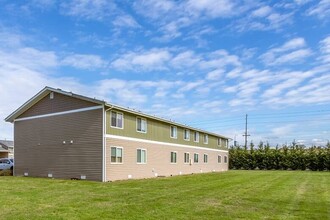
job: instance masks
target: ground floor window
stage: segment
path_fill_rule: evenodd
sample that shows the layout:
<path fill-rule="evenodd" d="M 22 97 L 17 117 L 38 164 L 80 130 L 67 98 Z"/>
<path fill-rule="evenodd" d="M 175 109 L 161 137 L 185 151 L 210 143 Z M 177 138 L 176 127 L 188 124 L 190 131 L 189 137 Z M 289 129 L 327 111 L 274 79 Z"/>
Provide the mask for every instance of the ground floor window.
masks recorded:
<path fill-rule="evenodd" d="M 227 163 L 228 161 L 228 160 L 227 156 L 224 156 L 224 163 Z"/>
<path fill-rule="evenodd" d="M 190 154 L 188 153 L 184 153 L 184 163 L 188 164 L 190 161 Z"/>
<path fill-rule="evenodd" d="M 218 163 L 221 163 L 221 155 L 218 155 Z"/>
<path fill-rule="evenodd" d="M 198 163 L 199 159 L 199 155 L 200 154 L 196 153 L 194 155 L 194 163 Z"/>
<path fill-rule="evenodd" d="M 171 163 L 177 163 L 177 152 L 171 152 Z"/>
<path fill-rule="evenodd" d="M 208 163 L 208 155 L 206 154 L 204 154 L 204 163 Z"/>
<path fill-rule="evenodd" d="M 122 161 L 123 157 L 123 148 L 121 147 L 111 147 L 111 163 L 122 163 L 123 159 Z"/>
<path fill-rule="evenodd" d="M 137 149 L 137 163 L 146 163 L 147 159 L 147 154 L 145 149 Z"/>

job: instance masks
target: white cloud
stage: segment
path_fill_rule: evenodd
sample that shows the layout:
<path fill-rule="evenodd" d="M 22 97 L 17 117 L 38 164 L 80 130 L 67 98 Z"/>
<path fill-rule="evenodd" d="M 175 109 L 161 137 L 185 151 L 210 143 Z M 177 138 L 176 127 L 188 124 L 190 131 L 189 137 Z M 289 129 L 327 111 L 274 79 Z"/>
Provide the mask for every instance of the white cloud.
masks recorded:
<path fill-rule="evenodd" d="M 102 20 L 113 12 L 116 7 L 112 1 L 102 0 L 70 0 L 72 1 L 62 3 L 61 5 L 62 9 L 62 13 L 66 15 L 78 17 L 91 20 Z"/>
<path fill-rule="evenodd" d="M 72 67 L 80 69 L 85 69 L 89 70 L 92 69 L 96 69 L 100 68 L 105 67 L 106 63 L 101 57 L 97 55 L 77 54 L 72 54 L 74 55 L 70 55 L 64 58 L 61 62 L 62 65 L 72 66 Z"/>
<path fill-rule="evenodd" d="M 267 6 L 263 6 L 259 8 L 253 11 L 252 11 L 251 15 L 255 17 L 264 17 L 270 14 L 272 10 L 271 7 Z"/>
<path fill-rule="evenodd" d="M 276 48 L 273 48 L 268 51 L 260 56 L 261 60 L 263 61 L 265 65 L 271 65 L 290 64 L 295 64 L 301 62 L 306 58 L 312 55 L 312 51 L 308 48 L 306 48 L 306 46 L 305 42 L 303 38 L 295 38 L 290 40 L 281 46 Z"/>
<path fill-rule="evenodd" d="M 320 19 L 325 19 L 329 17 L 330 15 L 330 1 L 328 0 L 322 0 L 318 2 L 318 4 L 310 8 L 307 12 L 308 15 L 316 16 Z"/>
<path fill-rule="evenodd" d="M 135 28 L 139 28 L 140 26 L 135 19 L 131 16 L 126 14 L 126 15 L 117 16 L 113 22 L 114 25 L 120 27 L 126 27 Z"/>
<path fill-rule="evenodd" d="M 229 0 L 217 1 L 219 0 L 190 0 L 186 3 L 186 7 L 189 12 L 194 14 L 194 15 L 198 14 L 196 15 L 202 14 L 208 17 L 214 18 L 219 17 L 229 17 L 234 15 L 237 14 L 240 9 L 240 6 L 237 1 Z"/>

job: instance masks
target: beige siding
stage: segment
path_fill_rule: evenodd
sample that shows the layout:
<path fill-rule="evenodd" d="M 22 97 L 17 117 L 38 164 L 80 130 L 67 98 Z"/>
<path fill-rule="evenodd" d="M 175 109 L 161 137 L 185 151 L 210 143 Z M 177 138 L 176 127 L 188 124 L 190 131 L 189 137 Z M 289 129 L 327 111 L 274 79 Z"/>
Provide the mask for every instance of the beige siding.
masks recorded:
<path fill-rule="evenodd" d="M 46 96 L 26 111 L 19 116 L 18 118 L 28 117 L 33 116 L 47 114 L 51 113 L 67 111 L 77 109 L 94 106 L 98 105 L 97 104 L 79 99 L 75 98 L 73 98 L 69 96 L 54 92 L 54 96 L 53 99 L 50 99 L 50 95 Z"/>
<path fill-rule="evenodd" d="M 203 149 L 190 148 L 164 145 L 160 144 L 148 143 L 141 141 L 124 140 L 112 138 L 107 138 L 106 143 L 106 177 L 108 181 L 127 179 L 130 174 L 134 179 L 143 178 L 149 178 L 157 176 L 167 176 L 194 173 L 228 171 L 228 163 L 224 163 L 224 155 L 228 156 L 228 152 L 213 151 L 207 148 Z M 110 157 L 111 153 L 110 150 L 111 146 L 123 147 L 123 164 L 114 164 L 110 162 Z M 137 164 L 137 148 L 147 149 L 147 164 Z M 177 164 L 171 164 L 170 157 L 171 150 L 177 152 Z M 184 153 L 189 151 L 192 164 L 184 164 Z M 199 163 L 194 163 L 193 161 L 194 153 L 199 153 Z M 208 154 L 208 163 L 203 163 L 203 157 L 204 153 Z M 218 155 L 222 155 L 222 163 L 218 163 Z"/>
<path fill-rule="evenodd" d="M 52 173 L 54 178 L 80 178 L 80 175 L 86 175 L 88 180 L 95 180 L 102 181 L 102 161 L 103 113 L 102 109 L 93 110 L 67 114 L 28 120 L 16 121 L 14 127 L 15 149 L 15 175 L 22 176 L 24 172 L 28 172 L 29 176 L 47 177 L 48 173 Z M 72 139 L 73 143 L 69 144 Z"/>

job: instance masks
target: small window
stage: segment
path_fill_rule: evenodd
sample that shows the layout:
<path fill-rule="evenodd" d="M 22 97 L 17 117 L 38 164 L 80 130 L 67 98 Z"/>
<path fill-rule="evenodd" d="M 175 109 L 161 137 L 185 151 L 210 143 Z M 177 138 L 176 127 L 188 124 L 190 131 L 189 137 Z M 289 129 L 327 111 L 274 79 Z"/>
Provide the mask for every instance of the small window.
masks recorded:
<path fill-rule="evenodd" d="M 144 164 L 145 164 L 147 160 L 146 156 L 147 158 L 146 150 L 144 149 L 137 149 L 137 163 Z"/>
<path fill-rule="evenodd" d="M 208 144 L 208 135 L 206 134 L 204 134 L 204 144 Z"/>
<path fill-rule="evenodd" d="M 111 163 L 122 163 L 123 161 L 123 148 L 121 147 L 111 147 Z"/>
<path fill-rule="evenodd" d="M 218 163 L 221 163 L 221 155 L 218 155 Z"/>
<path fill-rule="evenodd" d="M 226 140 L 225 143 L 225 147 L 228 148 L 228 140 Z"/>
<path fill-rule="evenodd" d="M 188 129 L 184 129 L 184 140 L 188 140 L 186 141 L 190 140 L 190 131 Z"/>
<path fill-rule="evenodd" d="M 218 138 L 217 141 L 217 145 L 220 146 L 221 146 L 221 140 L 222 142 L 221 138 Z"/>
<path fill-rule="evenodd" d="M 177 136 L 177 127 L 175 126 L 170 126 L 170 136 L 171 138 L 175 138 L 176 140 Z"/>
<path fill-rule="evenodd" d="M 118 112 L 112 111 L 111 112 L 111 127 L 119 128 L 123 128 L 123 114 Z"/>
<path fill-rule="evenodd" d="M 199 142 L 199 132 L 194 132 L 194 142 Z"/>
<path fill-rule="evenodd" d="M 139 132 L 146 133 L 147 131 L 147 123 L 146 119 L 141 118 L 137 118 L 137 131 Z"/>
<path fill-rule="evenodd" d="M 50 99 L 54 99 L 54 92 L 51 92 L 50 95 Z"/>
<path fill-rule="evenodd" d="M 208 163 L 208 155 L 206 154 L 204 154 L 204 163 Z"/>
<path fill-rule="evenodd" d="M 229 162 L 226 160 L 228 160 L 226 155 L 225 157 L 224 155 L 224 163 L 225 163 Z"/>
<path fill-rule="evenodd" d="M 199 161 L 199 155 L 200 154 L 196 153 L 194 155 L 194 163 L 198 163 Z"/>
<path fill-rule="evenodd" d="M 188 153 L 184 153 L 184 163 L 187 164 L 190 162 L 190 154 Z"/>
<path fill-rule="evenodd" d="M 177 163 L 177 152 L 171 152 L 171 163 Z"/>

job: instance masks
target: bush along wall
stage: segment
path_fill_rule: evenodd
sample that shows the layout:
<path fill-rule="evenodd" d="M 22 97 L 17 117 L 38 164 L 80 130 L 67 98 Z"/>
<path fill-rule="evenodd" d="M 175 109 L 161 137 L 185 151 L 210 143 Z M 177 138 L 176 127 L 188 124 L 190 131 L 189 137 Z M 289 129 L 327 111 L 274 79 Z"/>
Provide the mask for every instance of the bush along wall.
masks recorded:
<path fill-rule="evenodd" d="M 330 143 L 328 143 L 326 147 L 318 147 L 314 146 L 309 148 L 295 144 L 294 142 L 289 146 L 285 145 L 281 147 L 276 146 L 275 148 L 270 147 L 269 143 L 264 144 L 262 141 L 257 147 L 251 142 L 250 146 L 246 148 L 241 146 L 235 147 L 234 146 L 230 147 L 229 152 L 230 159 L 229 162 L 229 169 L 236 169 L 253 170 L 257 169 L 262 170 L 302 170 L 323 171 L 325 170 L 330 171 Z"/>

